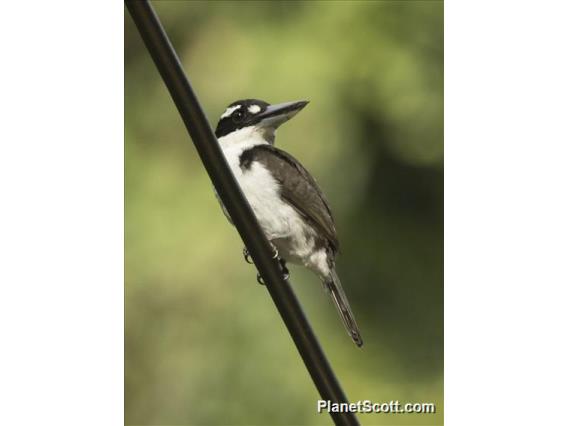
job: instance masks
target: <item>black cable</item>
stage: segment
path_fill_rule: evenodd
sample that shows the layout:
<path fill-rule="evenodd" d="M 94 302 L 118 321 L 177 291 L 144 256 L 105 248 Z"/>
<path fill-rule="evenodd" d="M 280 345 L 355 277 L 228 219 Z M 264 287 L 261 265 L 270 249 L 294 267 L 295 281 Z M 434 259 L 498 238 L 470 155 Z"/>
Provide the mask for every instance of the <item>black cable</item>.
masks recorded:
<path fill-rule="evenodd" d="M 271 296 L 323 400 L 328 400 L 332 403 L 348 403 L 347 399 L 293 291 L 288 282 L 283 279 L 281 270 L 277 260 L 272 257 L 273 250 L 262 231 L 251 208 L 245 198 L 228 165 L 212 130 L 187 78 L 177 55 L 151 4 L 146 0 L 126 0 L 125 4 L 175 103 L 206 169 L 220 197 L 262 277 Z M 358 421 L 353 413 L 330 413 L 336 425 L 359 425 Z"/>

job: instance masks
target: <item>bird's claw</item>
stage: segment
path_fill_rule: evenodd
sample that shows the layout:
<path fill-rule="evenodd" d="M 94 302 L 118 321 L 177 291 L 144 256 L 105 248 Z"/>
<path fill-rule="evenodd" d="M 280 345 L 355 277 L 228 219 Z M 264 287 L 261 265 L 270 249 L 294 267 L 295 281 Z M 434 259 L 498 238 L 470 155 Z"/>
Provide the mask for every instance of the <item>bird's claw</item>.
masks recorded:
<path fill-rule="evenodd" d="M 243 249 L 243 255 L 245 262 L 249 264 L 253 264 L 253 261 L 247 248 L 245 246 Z"/>
<path fill-rule="evenodd" d="M 270 244 L 273 251 L 273 257 L 271 258 L 276 259 L 279 257 L 279 253 L 276 247 L 271 243 Z"/>
<path fill-rule="evenodd" d="M 283 275 L 283 280 L 289 280 L 289 271 L 286 266 L 286 262 L 282 259 L 279 258 L 279 253 L 276 247 L 271 243 L 271 247 L 273 250 L 273 259 L 278 259 Z M 245 246 L 243 249 L 243 256 L 246 262 L 250 264 L 254 263 L 247 248 Z M 265 285 L 265 282 L 260 274 L 257 271 L 257 282 L 262 285 Z"/>
<path fill-rule="evenodd" d="M 247 264 L 252 264 L 254 263 L 247 248 L 245 246 L 243 249 L 243 255 L 245 262 L 249 263 Z M 271 244 L 271 246 L 273 250 L 273 254 L 272 258 L 275 259 L 277 259 L 279 257 L 279 253 L 275 246 Z"/>
<path fill-rule="evenodd" d="M 290 276 L 288 268 L 286 267 L 286 263 L 283 259 L 279 259 L 279 263 L 283 274 L 283 278 L 285 281 L 289 279 Z"/>

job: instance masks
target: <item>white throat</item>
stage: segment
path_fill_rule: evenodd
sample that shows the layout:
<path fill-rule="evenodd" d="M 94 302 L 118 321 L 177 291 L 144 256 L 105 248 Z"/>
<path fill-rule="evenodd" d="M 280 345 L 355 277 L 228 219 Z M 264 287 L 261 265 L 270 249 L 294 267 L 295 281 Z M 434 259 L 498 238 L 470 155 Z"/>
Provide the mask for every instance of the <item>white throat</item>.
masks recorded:
<path fill-rule="evenodd" d="M 239 167 L 239 160 L 242 153 L 246 150 L 258 145 L 269 144 L 269 143 L 265 138 L 263 133 L 253 126 L 240 129 L 218 139 L 223 152 L 234 173 Z"/>
<path fill-rule="evenodd" d="M 218 139 L 219 142 L 223 151 L 236 149 L 237 146 L 242 150 L 250 148 L 257 145 L 266 144 L 273 144 L 275 136 L 275 129 L 267 128 L 261 128 L 253 126 L 249 126 L 235 131 Z"/>

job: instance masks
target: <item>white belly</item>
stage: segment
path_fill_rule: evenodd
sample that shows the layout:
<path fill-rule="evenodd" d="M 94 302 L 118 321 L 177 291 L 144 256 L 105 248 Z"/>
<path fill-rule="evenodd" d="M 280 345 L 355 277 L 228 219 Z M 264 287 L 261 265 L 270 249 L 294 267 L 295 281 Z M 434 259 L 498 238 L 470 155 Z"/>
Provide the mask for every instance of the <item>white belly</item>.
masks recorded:
<path fill-rule="evenodd" d="M 258 163 L 254 163 L 250 168 L 243 173 L 240 169 L 236 171 L 237 179 L 263 230 L 269 239 L 284 238 L 295 234 L 301 229 L 297 229 L 302 223 L 300 216 L 290 205 L 282 201 L 278 184 L 264 167 Z"/>
<path fill-rule="evenodd" d="M 302 264 L 321 274 L 328 267 L 325 261 L 325 251 L 315 249 L 315 238 L 316 234 L 313 228 L 306 223 L 298 212 L 289 204 L 281 199 L 279 184 L 265 167 L 258 163 L 254 163 L 247 169 L 243 171 L 240 166 L 240 155 L 245 149 L 250 148 L 250 144 L 227 143 L 226 145 L 220 140 L 226 158 L 265 235 L 277 248 L 280 257 L 290 262 Z M 223 209 L 229 219 L 228 213 Z"/>

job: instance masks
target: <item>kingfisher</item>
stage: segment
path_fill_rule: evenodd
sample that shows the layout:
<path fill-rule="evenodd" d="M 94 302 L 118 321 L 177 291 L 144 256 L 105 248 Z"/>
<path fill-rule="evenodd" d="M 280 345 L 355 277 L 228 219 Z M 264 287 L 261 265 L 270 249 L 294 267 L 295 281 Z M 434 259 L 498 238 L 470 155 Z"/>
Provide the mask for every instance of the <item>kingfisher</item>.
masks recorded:
<path fill-rule="evenodd" d="M 285 151 L 275 147 L 275 134 L 278 127 L 293 117 L 307 105 L 309 101 L 300 101 L 272 104 L 256 99 L 244 99 L 231 103 L 220 117 L 215 133 L 227 161 L 262 229 L 278 257 L 285 279 L 289 278 L 286 262 L 302 265 L 316 274 L 329 294 L 349 335 L 356 345 L 360 347 L 364 344 L 360 332 L 336 271 L 336 258 L 339 248 L 339 243 L 332 213 L 329 204 L 314 178 L 299 161 Z M 226 217 L 232 223 L 230 216 L 221 201 L 221 206 Z M 243 251 L 247 262 L 249 258 L 246 247 Z"/>

